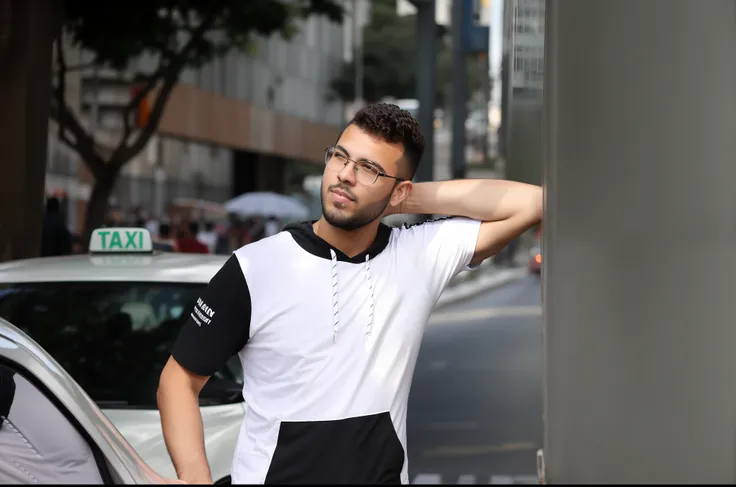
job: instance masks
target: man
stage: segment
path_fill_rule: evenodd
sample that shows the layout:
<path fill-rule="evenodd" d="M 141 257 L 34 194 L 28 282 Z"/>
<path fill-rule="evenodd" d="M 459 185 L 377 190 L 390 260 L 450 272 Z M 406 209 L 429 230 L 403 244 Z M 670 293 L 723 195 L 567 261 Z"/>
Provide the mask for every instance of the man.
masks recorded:
<path fill-rule="evenodd" d="M 46 202 L 46 214 L 44 215 L 42 237 L 41 256 L 43 257 L 68 255 L 72 253 L 72 237 L 64 220 L 59 199 L 55 197 L 49 197 Z"/>
<path fill-rule="evenodd" d="M 157 238 L 153 242 L 153 249 L 165 252 L 176 252 L 176 242 L 171 236 L 171 226 L 167 223 L 160 223 L 158 226 L 158 234 Z"/>
<path fill-rule="evenodd" d="M 179 227 L 175 244 L 175 248 L 178 252 L 187 253 L 197 253 L 206 254 L 210 253 L 209 248 L 197 239 L 197 235 L 199 231 L 198 224 L 195 222 L 182 222 Z"/>
<path fill-rule="evenodd" d="M 190 482 L 211 482 L 197 397 L 206 381 L 234 354 L 238 354 L 244 368 L 244 397 L 248 407 L 232 466 L 232 483 L 408 483 L 408 461 L 406 457 L 406 411 L 412 376 L 425 325 L 438 298 L 452 278 L 468 266 L 476 265 L 503 248 L 506 243 L 542 220 L 542 191 L 540 187 L 499 180 L 461 180 L 411 184 L 425 144 L 416 120 L 393 104 L 374 104 L 359 111 L 334 146 L 326 151 L 321 193 L 323 214 L 318 221 L 289 226 L 274 236 L 238 249 L 204 290 L 188 322 L 184 326 L 161 376 L 158 397 L 165 440 L 180 479 Z M 381 224 L 381 217 L 395 213 L 457 215 L 450 218 L 394 229 Z"/>
<path fill-rule="evenodd" d="M 197 240 L 207 246 L 209 253 L 214 253 L 218 235 L 215 230 L 215 224 L 211 221 L 207 221 L 204 223 L 204 227 L 196 236 Z"/>

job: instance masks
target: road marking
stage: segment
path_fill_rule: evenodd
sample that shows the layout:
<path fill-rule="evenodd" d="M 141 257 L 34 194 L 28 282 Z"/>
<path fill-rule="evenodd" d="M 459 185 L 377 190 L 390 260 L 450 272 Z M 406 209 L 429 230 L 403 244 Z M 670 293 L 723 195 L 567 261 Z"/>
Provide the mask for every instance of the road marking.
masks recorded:
<path fill-rule="evenodd" d="M 521 317 L 542 316 L 542 308 L 538 305 L 528 305 L 530 306 L 500 307 L 492 307 L 453 311 L 439 312 L 434 313 L 430 316 L 429 324 L 448 323 L 472 321 L 497 317 Z"/>
<path fill-rule="evenodd" d="M 412 484 L 425 484 L 423 485 L 432 484 L 441 484 L 441 475 L 437 474 L 417 474 L 414 478 Z"/>
<path fill-rule="evenodd" d="M 514 484 L 526 484 L 528 485 L 539 484 L 539 478 L 535 475 L 513 475 L 512 478 Z M 493 484 L 493 477 L 492 475 L 490 483 Z"/>
<path fill-rule="evenodd" d="M 443 446 L 423 451 L 423 456 L 428 457 L 452 457 L 475 456 L 485 455 L 495 453 L 505 453 L 527 451 L 536 451 L 540 447 L 533 442 L 514 442 L 499 445 L 463 446 Z"/>
<path fill-rule="evenodd" d="M 456 485 L 472 485 L 483 484 L 483 479 L 489 478 L 488 484 L 502 485 L 539 484 L 537 477 L 533 475 L 491 475 L 490 478 L 484 476 L 480 476 L 472 474 L 462 474 L 457 477 Z M 413 484 L 436 485 L 443 484 L 441 474 L 432 473 L 430 474 L 425 473 L 423 474 L 416 474 L 410 483 Z M 454 484 L 451 480 L 450 482 L 444 482 L 444 484 Z"/>
<path fill-rule="evenodd" d="M 502 475 L 494 475 L 492 476 L 491 476 L 489 484 L 505 485 L 510 484 L 514 484 L 513 477 L 514 476 Z"/>

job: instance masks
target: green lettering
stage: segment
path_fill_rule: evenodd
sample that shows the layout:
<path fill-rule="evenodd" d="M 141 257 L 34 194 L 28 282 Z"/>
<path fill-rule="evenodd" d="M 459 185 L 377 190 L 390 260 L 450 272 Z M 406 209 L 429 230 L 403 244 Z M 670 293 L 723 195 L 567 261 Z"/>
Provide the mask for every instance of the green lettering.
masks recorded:
<path fill-rule="evenodd" d="M 139 237 L 139 241 L 138 248 L 143 248 L 143 232 L 137 232 Z"/>
<path fill-rule="evenodd" d="M 109 248 L 111 249 L 116 247 L 122 249 L 122 243 L 119 231 L 112 234 L 111 242 Z"/>
<path fill-rule="evenodd" d="M 126 231 L 126 236 L 127 240 L 125 248 L 131 248 L 135 249 L 139 247 L 136 246 L 135 240 L 136 234 L 138 234 L 141 232 L 130 232 Z"/>
<path fill-rule="evenodd" d="M 112 232 L 108 231 L 100 231 L 98 232 L 101 237 L 102 241 L 102 247 L 103 249 L 107 246 L 106 237 Z"/>

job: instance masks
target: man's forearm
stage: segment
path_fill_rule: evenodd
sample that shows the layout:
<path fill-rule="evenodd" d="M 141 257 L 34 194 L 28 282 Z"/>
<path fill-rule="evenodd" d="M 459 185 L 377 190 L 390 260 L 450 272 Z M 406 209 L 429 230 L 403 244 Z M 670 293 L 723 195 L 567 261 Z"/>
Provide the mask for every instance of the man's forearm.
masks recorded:
<path fill-rule="evenodd" d="M 541 187 L 512 181 L 484 179 L 469 179 L 418 183 L 414 184 L 411 194 L 400 207 L 396 209 L 396 213 L 420 214 L 436 214 L 466 217 L 482 221 L 501 221 L 520 214 L 538 215 L 541 219 L 543 195 Z"/>
<path fill-rule="evenodd" d="M 182 393 L 181 389 L 177 390 L 171 387 L 159 387 L 158 396 L 158 403 L 160 411 L 163 432 L 166 445 L 173 462 L 179 478 L 190 483 L 212 483 L 211 475 L 206 457 L 202 419 L 196 394 Z"/>

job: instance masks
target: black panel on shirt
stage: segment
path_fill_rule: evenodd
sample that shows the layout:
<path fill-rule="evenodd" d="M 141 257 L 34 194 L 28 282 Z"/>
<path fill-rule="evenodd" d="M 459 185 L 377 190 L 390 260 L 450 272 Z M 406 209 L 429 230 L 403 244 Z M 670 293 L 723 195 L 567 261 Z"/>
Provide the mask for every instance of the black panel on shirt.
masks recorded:
<path fill-rule="evenodd" d="M 244 347 L 249 339 L 251 312 L 251 299 L 248 287 L 237 257 L 233 254 L 211 280 L 198 299 L 187 321 L 181 330 L 172 350 L 172 354 L 176 361 L 191 372 L 203 376 L 211 376 Z"/>
<path fill-rule="evenodd" d="M 308 485 L 329 484 L 400 484 L 405 455 L 403 447 L 397 435 L 389 413 L 385 413 L 328 421 L 281 421 L 277 443 L 264 484 L 304 484 Z"/>

